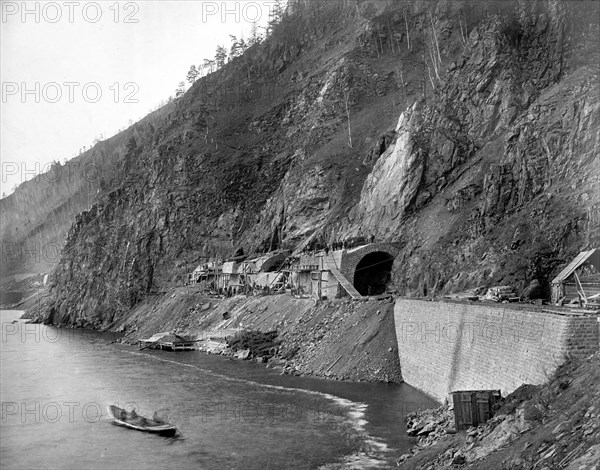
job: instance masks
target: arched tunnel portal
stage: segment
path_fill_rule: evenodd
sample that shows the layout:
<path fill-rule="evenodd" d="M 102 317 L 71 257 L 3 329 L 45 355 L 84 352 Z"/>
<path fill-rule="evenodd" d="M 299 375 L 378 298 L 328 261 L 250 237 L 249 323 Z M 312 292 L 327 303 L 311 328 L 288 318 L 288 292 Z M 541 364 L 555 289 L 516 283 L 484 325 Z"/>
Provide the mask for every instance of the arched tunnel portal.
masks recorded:
<path fill-rule="evenodd" d="M 379 251 L 374 251 L 364 256 L 357 264 L 354 275 L 354 286 L 362 296 L 373 295 L 379 295 L 385 293 L 387 287 L 391 280 L 391 275 L 394 257 L 387 252 Z"/>

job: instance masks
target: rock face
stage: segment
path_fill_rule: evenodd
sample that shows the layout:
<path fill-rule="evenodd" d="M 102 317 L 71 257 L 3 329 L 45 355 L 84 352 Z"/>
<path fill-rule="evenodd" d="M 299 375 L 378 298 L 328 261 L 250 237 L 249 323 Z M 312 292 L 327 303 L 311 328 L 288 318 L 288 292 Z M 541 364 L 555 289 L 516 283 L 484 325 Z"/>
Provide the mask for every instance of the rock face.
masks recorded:
<path fill-rule="evenodd" d="M 512 283 L 522 289 L 537 277 L 542 285 L 536 296 L 547 294 L 548 281 L 556 266 L 583 247 L 598 244 L 598 197 L 589 197 L 594 192 L 598 195 L 597 154 L 599 147 L 600 103 L 593 84 L 597 73 L 586 67 L 564 69 L 564 52 L 560 49 L 561 25 L 542 13 L 533 20 L 517 48 L 510 44 L 505 20 L 495 16 L 485 21 L 472 31 L 462 56 L 452 64 L 433 101 L 415 105 L 411 111 L 403 114 L 397 127 L 395 144 L 382 155 L 363 185 L 360 201 L 340 230 L 350 235 L 360 227 L 375 231 L 378 237 L 400 241 L 406 244 L 394 274 L 400 293 L 426 295 L 445 293 L 491 283 Z"/>
<path fill-rule="evenodd" d="M 542 296 L 547 295 L 548 281 L 573 254 L 600 243 L 598 171 L 594 171 L 600 146 L 600 100 L 596 91 L 598 31 L 593 19 L 598 6 L 592 2 L 586 12 L 562 1 L 529 7 L 520 3 L 420 2 L 396 4 L 335 2 L 297 2 L 290 17 L 267 40 L 212 74 L 203 78 L 152 122 L 119 144 L 114 171 L 103 184 L 91 209 L 80 214 L 70 229 L 44 313 L 55 323 L 108 326 L 145 298 L 178 286 L 203 257 L 228 257 L 242 247 L 245 253 L 297 246 L 308 238 L 317 244 L 359 235 L 374 235 L 377 241 L 399 242 L 400 252 L 394 264 L 392 289 L 404 295 L 427 296 L 481 286 L 510 284 L 521 290 L 537 279 Z"/>
<path fill-rule="evenodd" d="M 396 233 L 403 224 L 405 213 L 413 201 L 418 191 L 424 171 L 424 162 L 423 155 L 415 145 L 413 135 L 417 130 L 418 123 L 411 122 L 411 118 L 415 105 L 409 110 L 405 111 L 401 116 L 395 130 L 396 140 L 380 157 L 365 181 L 359 202 L 351 212 L 350 218 L 353 222 L 353 226 L 359 225 L 363 227 L 368 227 L 368 231 L 379 239 L 388 239 Z"/>

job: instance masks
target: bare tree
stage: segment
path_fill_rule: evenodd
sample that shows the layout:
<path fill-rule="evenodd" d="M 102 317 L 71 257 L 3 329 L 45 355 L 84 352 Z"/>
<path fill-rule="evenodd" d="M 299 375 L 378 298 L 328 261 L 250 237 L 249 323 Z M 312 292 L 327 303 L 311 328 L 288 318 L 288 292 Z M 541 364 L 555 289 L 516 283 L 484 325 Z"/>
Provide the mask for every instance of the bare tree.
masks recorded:
<path fill-rule="evenodd" d="M 430 14 L 430 18 L 431 22 L 433 36 L 435 48 L 437 53 L 437 57 L 439 61 L 440 65 L 442 61 L 439 47 L 439 43 L 437 37 L 436 26 L 434 23 L 434 19 L 432 14 Z"/>
<path fill-rule="evenodd" d="M 344 96 L 345 102 L 345 106 L 347 118 L 348 140 L 348 147 L 353 148 L 352 138 L 351 125 L 349 106 L 349 99 L 350 95 L 349 91 L 346 91 Z"/>
<path fill-rule="evenodd" d="M 407 18 L 406 11 L 403 10 L 403 14 L 405 22 L 406 33 L 407 37 L 407 48 L 409 52 L 411 49 L 410 35 Z"/>

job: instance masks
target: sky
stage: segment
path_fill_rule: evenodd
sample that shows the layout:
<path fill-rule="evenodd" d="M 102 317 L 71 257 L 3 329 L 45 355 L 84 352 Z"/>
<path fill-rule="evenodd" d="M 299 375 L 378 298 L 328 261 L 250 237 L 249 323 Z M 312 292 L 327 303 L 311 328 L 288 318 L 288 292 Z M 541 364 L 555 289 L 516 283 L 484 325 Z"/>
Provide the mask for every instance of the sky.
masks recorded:
<path fill-rule="evenodd" d="M 53 161 L 63 162 L 76 156 L 85 145 L 88 149 L 97 137 L 107 138 L 146 115 L 175 92 L 179 82 L 184 81 L 190 66 L 201 64 L 205 58 L 213 59 L 217 45 L 231 46 L 230 35 L 248 37 L 253 21 L 265 26 L 275 2 L 270 0 L 213 1 L 209 0 L 171 1 L 148 0 L 136 1 L 0 1 L 2 16 L 0 26 L 0 76 L 2 88 L 0 107 L 0 157 L 1 169 L 0 194 L 10 194 L 15 186 L 41 172 L 47 171 Z"/>

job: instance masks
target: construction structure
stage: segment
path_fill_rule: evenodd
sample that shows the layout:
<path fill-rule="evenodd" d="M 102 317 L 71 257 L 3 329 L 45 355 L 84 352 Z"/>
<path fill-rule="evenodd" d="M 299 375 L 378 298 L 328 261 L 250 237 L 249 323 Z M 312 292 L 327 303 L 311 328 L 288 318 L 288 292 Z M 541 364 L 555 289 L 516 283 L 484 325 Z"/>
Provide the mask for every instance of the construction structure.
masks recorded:
<path fill-rule="evenodd" d="M 255 288 L 280 288 L 284 285 L 282 269 L 290 255 L 290 251 L 279 251 L 266 254 L 259 257 L 249 258 L 242 256 L 222 262 L 215 260 L 206 262 L 197 266 L 192 273 L 188 274 L 186 284 L 190 285 L 199 284 L 201 289 L 207 293 L 228 293 L 233 294 L 246 293 Z"/>
<path fill-rule="evenodd" d="M 189 274 L 187 278 L 187 284 L 200 284 L 205 287 L 214 289 L 218 288 L 218 277 L 219 263 L 215 261 L 208 261 L 197 266 L 192 273 Z"/>
<path fill-rule="evenodd" d="M 172 351 L 183 351 L 196 349 L 198 340 L 194 338 L 175 334 L 171 332 L 164 332 L 162 333 L 158 333 L 147 339 L 139 339 L 139 345 L 140 349 L 144 349 L 148 348 Z"/>
<path fill-rule="evenodd" d="M 200 283 L 207 292 L 231 294 L 265 292 L 271 293 L 287 291 L 292 294 L 319 299 L 331 299 L 348 296 L 354 299 L 385 294 L 391 282 L 393 264 L 399 250 L 393 243 L 370 243 L 346 249 L 310 251 L 306 249 L 292 253 L 282 250 L 266 254 L 259 257 L 244 259 L 238 258 L 221 263 L 215 262 L 205 263 L 197 267 L 188 277 L 188 284 Z"/>
<path fill-rule="evenodd" d="M 586 306 L 591 303 L 597 303 L 600 296 L 600 249 L 596 248 L 591 250 L 582 252 L 578 255 L 553 279 L 551 284 L 552 294 L 552 303 L 557 304 L 576 302 L 583 306 Z"/>
<path fill-rule="evenodd" d="M 359 245 L 349 249 L 319 251 L 314 253 L 299 253 L 292 257 L 290 263 L 290 281 L 299 293 L 320 299 L 330 299 L 348 296 L 354 299 L 359 299 L 367 296 L 384 294 L 391 281 L 391 276 L 394 260 L 399 250 L 394 244 L 386 243 Z"/>
<path fill-rule="evenodd" d="M 290 251 L 283 250 L 274 252 L 268 253 L 260 257 L 246 260 L 242 263 L 241 268 L 244 278 L 244 284 L 251 287 L 256 287 L 277 289 L 281 289 L 284 285 L 284 270 L 287 260 L 290 255 Z"/>

